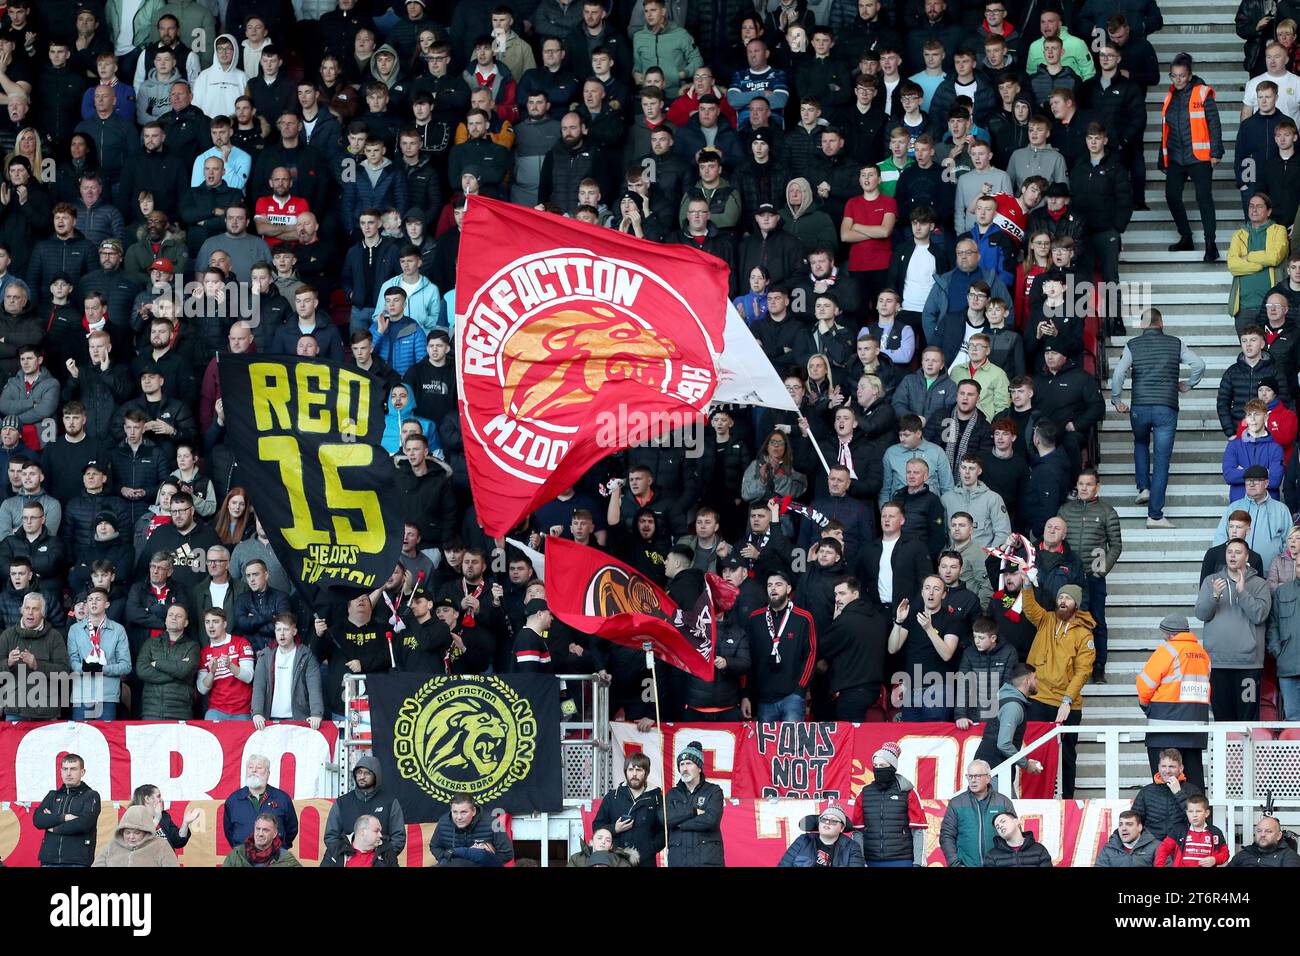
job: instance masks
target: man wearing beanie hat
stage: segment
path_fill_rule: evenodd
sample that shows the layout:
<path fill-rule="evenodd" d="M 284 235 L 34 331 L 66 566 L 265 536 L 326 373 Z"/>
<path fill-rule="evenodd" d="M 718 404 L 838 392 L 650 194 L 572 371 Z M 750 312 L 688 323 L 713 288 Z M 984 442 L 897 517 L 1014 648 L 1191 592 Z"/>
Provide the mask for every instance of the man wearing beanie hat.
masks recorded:
<path fill-rule="evenodd" d="M 1211 683 L 1211 658 L 1190 628 L 1184 615 L 1168 615 L 1160 623 L 1160 642 L 1135 680 L 1139 702 L 1147 716 L 1149 729 L 1145 740 L 1152 774 L 1158 774 L 1162 750 L 1176 747 L 1181 753 L 1188 778 L 1198 787 L 1204 788 L 1202 752 L 1206 745 L 1206 734 L 1179 732 L 1161 733 L 1155 732 L 1162 723 L 1208 723 L 1210 715 Z"/>
<path fill-rule="evenodd" d="M 704 780 L 704 758 L 702 744 L 692 740 L 677 756 L 679 781 L 667 794 L 667 824 L 669 832 L 667 846 L 667 866 L 672 867 L 725 867 L 721 827 L 725 799 L 720 786 Z"/>
<path fill-rule="evenodd" d="M 547 645 L 547 633 L 553 622 L 552 613 L 543 599 L 535 598 L 526 602 L 524 606 L 525 624 L 516 635 L 513 646 L 511 671 L 515 673 L 554 673 L 552 657 Z"/>
<path fill-rule="evenodd" d="M 817 817 L 807 817 L 802 826 L 806 831 L 812 826 L 816 827 L 815 832 L 805 832 L 796 838 L 778 863 L 778 867 L 789 868 L 831 867 L 842 868 L 864 867 L 863 850 L 849 833 L 849 818 L 844 809 L 832 803 Z"/>
<path fill-rule="evenodd" d="M 1096 655 L 1093 633 L 1095 622 L 1088 612 L 1079 610 L 1083 595 L 1079 585 L 1068 584 L 1057 590 L 1055 611 L 1044 607 L 1035 599 L 1039 573 L 1035 567 L 1026 570 L 1030 586 L 1022 590 L 1024 617 L 1037 628 L 1026 662 L 1036 668 L 1038 689 L 1029 702 L 1026 717 L 1028 721 L 1042 721 L 1077 726 L 1082 720 L 1082 690 L 1091 677 Z M 1063 734 L 1061 738 L 1062 796 L 1067 799 L 1073 798 L 1076 766 L 1077 734 Z"/>
<path fill-rule="evenodd" d="M 889 741 L 882 745 L 872 756 L 873 780 L 859 793 L 859 807 L 863 821 L 862 836 L 866 864 L 870 867 L 908 867 L 925 865 L 924 840 L 928 822 L 912 782 L 897 773 L 902 750 L 897 742 Z"/>

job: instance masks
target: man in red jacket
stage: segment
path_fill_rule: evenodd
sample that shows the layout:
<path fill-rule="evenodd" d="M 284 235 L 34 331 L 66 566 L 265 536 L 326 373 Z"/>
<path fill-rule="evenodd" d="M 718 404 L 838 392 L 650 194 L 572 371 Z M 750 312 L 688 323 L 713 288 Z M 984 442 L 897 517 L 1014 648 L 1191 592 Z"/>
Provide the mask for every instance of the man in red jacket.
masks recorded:
<path fill-rule="evenodd" d="M 1212 867 L 1225 865 L 1229 858 L 1227 843 L 1223 833 L 1215 826 L 1208 823 L 1209 811 L 1208 799 L 1203 795 L 1197 794 L 1187 798 L 1187 826 L 1171 834 L 1164 839 L 1156 852 L 1154 865 L 1158 868 L 1171 865 L 1175 867 Z"/>

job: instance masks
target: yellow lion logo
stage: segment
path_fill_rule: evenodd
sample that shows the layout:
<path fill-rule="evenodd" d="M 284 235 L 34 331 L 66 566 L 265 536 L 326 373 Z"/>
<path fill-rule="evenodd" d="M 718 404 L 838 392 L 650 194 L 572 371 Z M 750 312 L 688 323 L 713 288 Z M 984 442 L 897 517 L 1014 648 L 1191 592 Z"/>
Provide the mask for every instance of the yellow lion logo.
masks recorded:
<path fill-rule="evenodd" d="M 434 715 L 427 731 L 428 735 L 423 754 L 426 765 L 439 767 L 443 772 L 455 769 L 464 769 L 479 777 L 492 772 L 500 762 L 508 732 L 506 724 L 496 714 L 484 711 L 472 702 L 456 702 L 442 709 Z"/>
<path fill-rule="evenodd" d="M 630 380 L 655 389 L 662 388 L 669 361 L 679 358 L 681 353 L 672 340 L 606 308 L 596 307 L 590 313 L 568 309 L 536 319 L 514 333 L 503 347 L 502 356 L 505 373 L 504 399 L 506 411 L 521 417 L 544 418 L 566 408 L 591 402 L 604 382 Z"/>
<path fill-rule="evenodd" d="M 492 801 L 529 774 L 536 752 L 539 724 L 528 699 L 515 691 L 509 684 L 495 676 L 435 677 L 406 698 L 398 710 L 393 729 L 393 750 L 399 774 L 441 803 L 449 803 L 453 797 L 464 793 L 481 801 Z"/>

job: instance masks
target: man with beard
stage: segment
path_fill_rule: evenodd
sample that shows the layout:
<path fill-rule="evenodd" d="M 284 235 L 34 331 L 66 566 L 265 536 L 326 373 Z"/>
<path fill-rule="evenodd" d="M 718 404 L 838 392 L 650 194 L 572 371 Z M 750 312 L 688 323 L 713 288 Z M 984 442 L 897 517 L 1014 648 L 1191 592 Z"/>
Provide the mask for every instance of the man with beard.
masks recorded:
<path fill-rule="evenodd" d="M 805 697 L 817 655 L 816 629 L 811 613 L 795 606 L 791 600 L 792 586 L 787 571 L 772 571 L 766 577 L 767 605 L 751 614 L 747 622 L 747 633 L 750 643 L 752 686 L 746 687 L 746 695 L 741 701 L 741 713 L 744 720 L 775 721 L 803 721 L 805 714 Z"/>
<path fill-rule="evenodd" d="M 406 612 L 403 617 L 404 626 L 399 637 L 395 635 L 394 651 L 398 669 L 403 672 L 423 674 L 442 674 L 446 672 L 445 659 L 452 645 L 452 635 L 447 625 L 435 615 L 432 592 L 424 586 L 418 586 L 412 593 Z"/>
<path fill-rule="evenodd" d="M 665 812 L 669 831 L 667 865 L 671 867 L 725 867 L 721 820 L 725 802 L 721 787 L 705 780 L 703 748 L 698 741 L 691 741 L 676 759 L 680 780 L 667 794 Z"/>
<path fill-rule="evenodd" d="M 1280 822 L 1273 816 L 1265 815 L 1254 826 L 1255 843 L 1244 847 L 1235 854 L 1227 866 L 1232 867 L 1261 867 L 1300 868 L 1300 856 L 1284 839 Z"/>
<path fill-rule="evenodd" d="M 600 802 L 599 809 L 592 823 L 593 831 L 604 828 L 614 833 L 614 845 L 621 848 L 636 849 L 640 858 L 638 866 L 650 868 L 657 865 L 656 854 L 664 848 L 663 793 L 659 788 L 649 789 L 647 783 L 651 765 L 650 758 L 640 751 L 628 755 L 624 764 L 625 783 L 607 792 Z"/>
<path fill-rule="evenodd" d="M 998 557 L 990 556 L 986 562 L 990 583 L 996 587 L 987 605 L 987 615 L 996 622 L 999 640 L 1015 649 L 1021 662 L 1027 658 L 1037 630 L 1023 613 L 1023 596 L 1024 576 L 1018 564 L 1008 562 L 1004 566 Z"/>
<path fill-rule="evenodd" d="M 365 753 L 358 757 L 352 771 L 355 788 L 339 797 L 332 805 L 326 822 L 324 838 L 326 847 L 331 852 L 344 852 L 351 835 L 363 818 L 377 820 L 385 837 L 384 845 L 396 855 L 401 855 L 406 845 L 406 825 L 403 809 L 395 796 L 381 788 L 381 771 L 379 761 L 371 754 Z"/>
<path fill-rule="evenodd" d="M 1038 691 L 1029 701 L 1026 719 L 1076 726 L 1082 722 L 1082 689 L 1090 679 L 1096 651 L 1092 633 L 1094 622 L 1089 612 L 1078 610 L 1083 598 L 1081 586 L 1072 584 L 1062 587 L 1056 594 L 1055 611 L 1042 607 L 1035 596 L 1039 571 L 1031 567 L 1026 573 L 1031 586 L 1022 591 L 1024 615 L 1038 629 L 1026 662 L 1036 668 Z M 1073 799 L 1075 783 L 1077 734 L 1063 734 L 1061 738 L 1062 794 L 1064 799 Z"/>
<path fill-rule="evenodd" d="M 174 579 L 187 595 L 202 579 L 206 572 L 206 556 L 208 548 L 219 545 L 219 541 L 212 529 L 197 524 L 193 497 L 185 491 L 173 494 L 170 508 L 171 522 L 157 528 L 149 540 L 150 550 L 166 552 L 172 558 L 174 569 Z M 143 574 L 145 569 L 140 567 L 138 573 Z"/>
<path fill-rule="evenodd" d="M 254 831 L 254 826 L 260 815 L 269 813 L 276 819 L 284 850 L 290 849 L 298 832 L 298 818 L 291 798 L 285 791 L 269 785 L 271 762 L 267 757 L 252 753 L 247 759 L 245 767 L 245 786 L 233 792 L 225 801 L 223 831 L 228 844 L 232 847 L 240 847 Z"/>

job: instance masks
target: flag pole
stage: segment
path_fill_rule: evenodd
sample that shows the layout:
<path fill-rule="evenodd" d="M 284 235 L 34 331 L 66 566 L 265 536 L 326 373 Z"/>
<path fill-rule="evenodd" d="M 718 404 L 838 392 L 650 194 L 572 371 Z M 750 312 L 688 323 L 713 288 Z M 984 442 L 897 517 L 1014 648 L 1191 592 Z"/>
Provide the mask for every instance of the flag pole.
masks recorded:
<path fill-rule="evenodd" d="M 657 678 L 657 671 L 654 664 L 653 644 L 646 640 L 641 646 L 645 654 L 646 665 L 651 674 L 652 690 L 654 700 L 656 725 L 661 739 L 661 753 L 665 752 L 663 746 L 665 739 L 660 713 L 660 705 Z M 668 836 L 667 805 L 667 767 L 665 763 L 664 772 L 664 785 L 661 793 L 662 805 L 662 814 L 665 842 L 664 851 L 664 861 L 666 866 L 668 861 Z M 665 759 L 670 759 L 672 755 L 666 754 Z"/>

